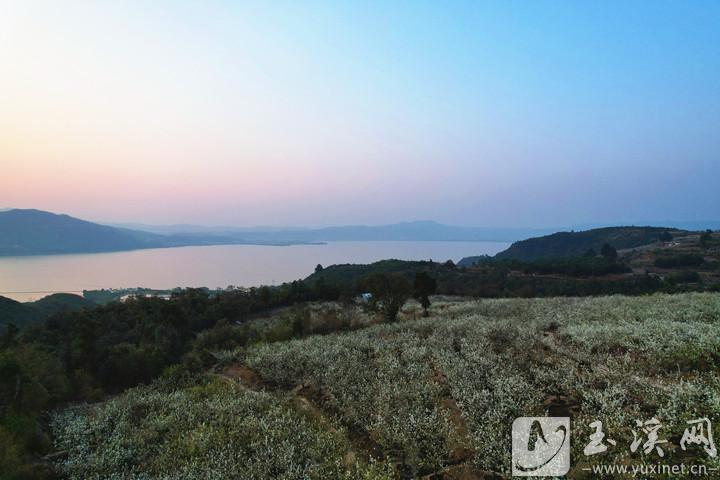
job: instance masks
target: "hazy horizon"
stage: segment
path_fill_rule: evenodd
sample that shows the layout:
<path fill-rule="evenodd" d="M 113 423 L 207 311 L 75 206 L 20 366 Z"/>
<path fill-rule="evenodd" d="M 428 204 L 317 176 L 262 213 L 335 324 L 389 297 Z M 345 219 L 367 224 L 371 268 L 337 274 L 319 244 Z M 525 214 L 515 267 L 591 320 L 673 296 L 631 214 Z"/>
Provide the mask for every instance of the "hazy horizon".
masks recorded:
<path fill-rule="evenodd" d="M 460 228 L 470 228 L 506 230 L 548 230 L 569 228 L 580 229 L 585 229 L 615 226 L 650 226 L 688 228 L 682 225 L 698 224 L 700 229 L 711 228 L 716 229 L 720 222 L 719 218 L 706 218 L 694 220 L 682 219 L 648 219 L 631 222 L 615 221 L 599 222 L 587 221 L 579 223 L 546 225 L 486 224 L 482 225 L 474 224 L 450 224 L 431 219 L 404 219 L 382 223 L 360 223 L 350 220 L 334 224 L 220 224 L 181 222 L 177 223 L 160 223 L 138 222 L 129 219 L 125 221 L 107 221 L 103 219 L 80 217 L 70 212 L 52 211 L 47 209 L 47 212 L 59 215 L 66 215 L 99 224 L 127 228 L 174 228 L 178 231 L 182 231 L 181 227 L 191 227 L 201 229 L 218 229 L 277 230 L 305 230 L 344 227 L 378 227 L 405 224 L 427 223 Z M 25 210 L 46 210 L 31 208 L 1 207 L 0 212 L 18 209 Z M 712 225 L 707 227 L 702 225 Z"/>
<path fill-rule="evenodd" d="M 426 223 L 433 223 L 446 226 L 465 228 L 510 229 L 522 230 L 564 228 L 600 228 L 606 226 L 669 226 L 673 224 L 720 224 L 720 220 L 708 218 L 695 220 L 671 219 L 655 219 L 643 220 L 627 223 L 621 221 L 595 222 L 588 222 L 568 224 L 542 225 L 494 225 L 462 224 L 450 224 L 430 219 L 417 219 L 401 220 L 383 223 L 354 223 L 350 221 L 341 222 L 336 224 L 327 224 L 315 225 L 311 224 L 293 225 L 271 224 L 213 224 L 191 223 L 161 224 L 132 222 L 107 222 L 99 220 L 93 220 L 97 223 L 116 226 L 133 226 L 131 225 L 154 227 L 180 227 L 184 226 L 217 229 L 227 228 L 250 229 L 318 229 L 338 227 L 356 227 L 367 226 L 371 227 L 403 224 Z"/>
<path fill-rule="evenodd" d="M 575 2 L 406 4 L 311 2 L 238 3 L 234 2 L 75 2 L 25 1 L 0 4 L 0 162 L 0 204 L 59 212 L 102 223 L 123 223 L 314 227 L 355 224 L 379 225 L 422 218 L 450 225 L 504 227 L 550 227 L 594 223 L 636 224 L 655 219 L 692 221 L 717 218 L 720 170 L 720 2 L 605 2 L 594 5 Z"/>

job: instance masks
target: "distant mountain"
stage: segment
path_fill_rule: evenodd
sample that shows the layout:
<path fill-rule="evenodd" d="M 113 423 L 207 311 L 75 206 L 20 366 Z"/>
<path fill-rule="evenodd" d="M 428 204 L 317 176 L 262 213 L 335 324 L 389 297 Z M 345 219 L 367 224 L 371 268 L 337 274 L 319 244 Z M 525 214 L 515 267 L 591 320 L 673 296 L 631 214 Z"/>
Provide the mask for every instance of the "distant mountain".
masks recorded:
<path fill-rule="evenodd" d="M 266 242 L 299 243 L 333 241 L 498 241 L 507 242 L 555 231 L 557 229 L 497 228 L 450 226 L 431 221 L 415 221 L 375 226 L 353 225 L 318 228 L 259 226 L 253 227 L 209 226 L 189 225 L 171 225 L 157 226 L 142 224 L 118 224 L 118 226 L 163 234 L 176 234 L 191 235 L 208 234 L 219 235 L 251 242 Z"/>
<path fill-rule="evenodd" d="M 65 215 L 59 215 L 38 210 L 26 209 L 15 209 L 0 213 L 0 255 L 26 255 L 101 252 L 155 247 L 162 244 L 155 234 L 122 229 L 92 223 Z"/>
<path fill-rule="evenodd" d="M 244 232 L 246 239 L 254 236 L 271 235 L 275 237 L 284 236 L 298 240 L 313 241 L 510 241 L 530 235 L 552 231 L 543 229 L 495 228 L 452 226 L 442 224 L 432 221 L 416 221 L 376 226 L 341 226 L 301 231 L 279 232 Z"/>
<path fill-rule="evenodd" d="M 608 227 L 575 232 L 559 232 L 548 235 L 515 242 L 507 249 L 497 254 L 494 258 L 503 259 L 514 259 L 526 261 L 531 261 L 540 259 L 582 256 L 591 248 L 600 253 L 603 244 L 607 243 L 619 250 L 646 245 L 658 241 L 663 233 L 669 232 L 673 235 L 685 234 L 687 231 L 661 227 Z M 473 259 L 478 257 L 468 257 L 460 261 L 460 265 L 466 266 L 473 263 Z"/>
<path fill-rule="evenodd" d="M 234 236 L 194 233 L 164 235 L 137 230 L 102 225 L 78 219 L 70 216 L 31 209 L 14 209 L 0 213 L 0 256 L 12 256 L 106 252 L 154 248 L 161 248 L 196 245 L 209 245 L 259 243 L 268 243 L 250 241 Z"/>
<path fill-rule="evenodd" d="M 452 226 L 430 221 L 416 221 L 376 226 L 354 225 L 321 228 L 241 227 L 207 227 L 191 225 L 154 226 L 135 224 L 138 229 L 97 224 L 72 217 L 36 210 L 14 210 L 0 212 L 0 256 L 108 252 L 114 251 L 199 245 L 253 244 L 266 245 L 283 245 L 313 243 L 332 241 L 487 241 L 510 242 L 530 237 L 546 236 L 518 242 L 505 252 L 499 254 L 500 258 L 551 256 L 595 248 L 606 241 L 610 243 L 628 241 L 628 245 L 643 241 L 654 232 L 667 230 L 660 227 L 613 227 L 589 230 L 585 232 L 564 232 L 548 235 L 558 230 L 553 228 L 499 228 Z"/>
<path fill-rule="evenodd" d="M 274 229 L 270 227 L 241 228 L 223 227 L 202 227 L 187 225 L 156 227 L 161 233 L 97 224 L 65 215 L 30 209 L 14 209 L 0 213 L 0 256 L 9 256 L 103 252 L 199 245 L 246 244 L 282 245 L 328 241 L 484 241 L 508 241 L 520 238 L 535 230 L 511 229 L 497 229 L 449 226 L 429 221 L 410 222 L 379 226 L 345 226 L 316 229 Z"/>
<path fill-rule="evenodd" d="M 319 228 L 272 226 L 254 226 L 248 227 L 226 226 L 208 226 L 193 224 L 156 225 L 135 223 L 108 224 L 116 227 L 168 235 L 217 235 L 247 241 L 278 242 L 289 243 L 298 242 L 384 240 L 413 241 L 498 241 L 509 242 L 566 230 L 581 231 L 614 226 L 620 223 L 592 223 L 540 228 L 506 228 L 451 226 L 431 221 L 411 221 L 377 226 L 357 225 L 338 226 Z M 720 230 L 720 221 L 706 221 L 659 221 L 638 223 L 636 224 L 695 231 L 709 229 Z"/>
<path fill-rule="evenodd" d="M 271 226 L 257 226 L 247 227 L 225 226 L 209 226 L 190 224 L 157 225 L 138 223 L 108 223 L 108 225 L 121 228 L 137 230 L 165 235 L 186 234 L 204 234 L 233 236 L 247 232 L 284 232 L 305 231 L 309 228 L 297 227 Z"/>
<path fill-rule="evenodd" d="M 60 293 L 47 296 L 37 301 L 23 303 L 4 297 L 0 296 L 0 328 L 8 323 L 12 323 L 18 327 L 26 326 L 29 324 L 41 322 L 52 315 L 56 313 L 81 309 L 94 306 L 94 304 L 80 296 L 70 294 Z"/>

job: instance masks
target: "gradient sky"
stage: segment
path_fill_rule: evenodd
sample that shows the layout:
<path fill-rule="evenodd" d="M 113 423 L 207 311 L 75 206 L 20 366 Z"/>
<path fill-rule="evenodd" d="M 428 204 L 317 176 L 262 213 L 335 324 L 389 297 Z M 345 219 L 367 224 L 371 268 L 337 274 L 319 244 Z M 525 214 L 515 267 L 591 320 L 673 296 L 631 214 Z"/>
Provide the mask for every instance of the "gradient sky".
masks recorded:
<path fill-rule="evenodd" d="M 485 2 L 199 1 L 0 1 L 0 207 L 40 208 L 100 221 L 253 225 L 320 225 L 432 219 L 451 224 L 502 226 L 550 226 L 592 222 L 632 222 L 667 219 L 718 219 L 720 213 L 720 1 Z"/>

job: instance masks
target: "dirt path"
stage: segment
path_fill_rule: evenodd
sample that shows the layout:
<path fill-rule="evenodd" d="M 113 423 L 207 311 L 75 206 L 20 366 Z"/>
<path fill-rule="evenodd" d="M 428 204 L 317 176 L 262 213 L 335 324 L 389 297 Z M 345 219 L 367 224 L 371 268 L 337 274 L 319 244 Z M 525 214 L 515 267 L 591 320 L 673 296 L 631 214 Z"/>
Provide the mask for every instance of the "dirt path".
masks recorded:
<path fill-rule="evenodd" d="M 455 437 L 450 446 L 452 463 L 457 464 L 462 463 L 472 459 L 475 453 L 471 447 L 472 443 L 470 432 L 464 419 L 460 408 L 456 401 L 451 395 L 449 384 L 446 377 L 437 364 L 433 360 L 432 371 L 432 380 L 439 386 L 442 393 L 437 401 L 438 407 L 446 412 L 455 432 Z"/>
<path fill-rule="evenodd" d="M 220 371 L 208 373 L 232 384 L 237 388 L 246 389 L 258 392 L 270 392 L 287 400 L 299 414 L 304 415 L 326 429 L 335 433 L 340 432 L 337 420 L 339 413 L 327 408 L 327 392 L 309 382 L 301 384 L 290 390 L 285 389 L 263 381 L 261 377 L 249 367 L 240 363 L 224 366 Z M 486 480 L 503 478 L 496 473 L 479 470 L 471 464 L 475 453 L 472 447 L 471 434 L 463 417 L 461 409 L 450 393 L 447 378 L 437 366 L 433 365 L 432 378 L 440 387 L 442 393 L 437 399 L 437 407 L 446 412 L 455 432 L 454 438 L 450 439 L 451 456 L 445 469 L 422 476 L 426 480 Z M 359 459 L 368 461 L 372 458 L 381 459 L 387 456 L 379 444 L 364 430 L 350 426 L 344 426 L 343 430 L 350 446 L 344 456 L 344 462 L 349 466 Z"/>

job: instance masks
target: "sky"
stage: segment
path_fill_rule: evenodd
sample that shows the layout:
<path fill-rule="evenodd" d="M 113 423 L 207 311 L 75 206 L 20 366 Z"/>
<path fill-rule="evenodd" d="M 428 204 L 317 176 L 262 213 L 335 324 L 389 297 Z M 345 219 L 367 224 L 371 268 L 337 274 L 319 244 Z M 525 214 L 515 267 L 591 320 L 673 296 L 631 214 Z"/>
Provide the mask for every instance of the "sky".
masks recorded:
<path fill-rule="evenodd" d="M 425 218 L 456 225 L 541 227 L 596 222 L 634 223 L 649 220 L 709 220 L 720 216 L 720 1 L 434 1 L 255 1 L 0 1 L 0 207 L 37 208 L 99 221 L 167 224 L 323 226 L 337 224 L 379 224 Z"/>

